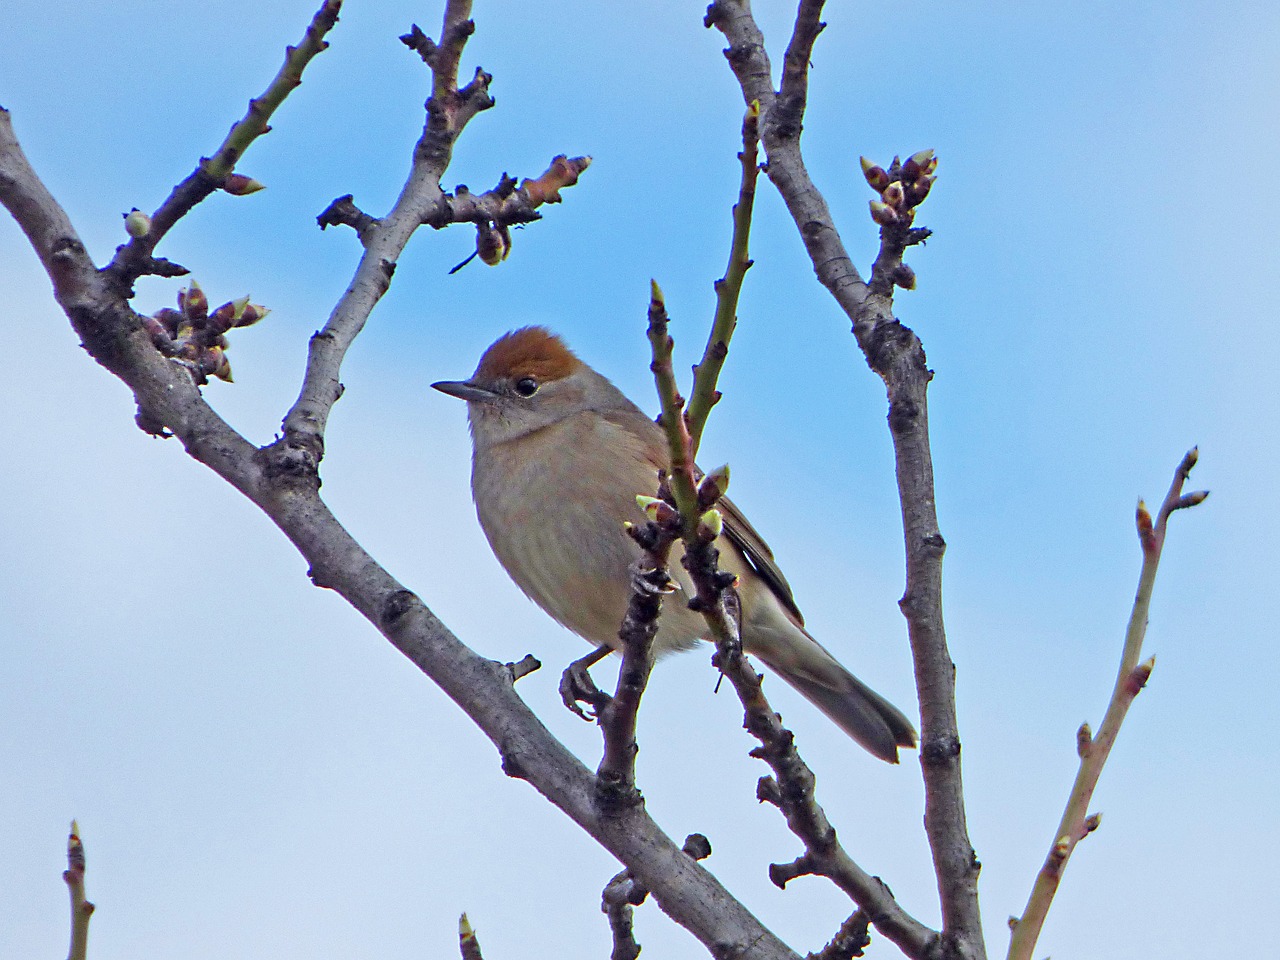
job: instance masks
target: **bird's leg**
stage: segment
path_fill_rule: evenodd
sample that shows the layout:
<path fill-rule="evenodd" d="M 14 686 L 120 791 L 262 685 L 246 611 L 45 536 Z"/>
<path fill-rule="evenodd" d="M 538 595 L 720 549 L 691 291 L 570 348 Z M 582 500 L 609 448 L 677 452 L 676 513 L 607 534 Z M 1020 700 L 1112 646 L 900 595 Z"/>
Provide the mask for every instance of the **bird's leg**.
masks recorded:
<path fill-rule="evenodd" d="M 589 673 L 589 669 L 612 652 L 612 648 L 606 645 L 602 645 L 583 657 L 570 663 L 563 673 L 560 681 L 559 690 L 565 705 L 569 710 L 588 721 L 598 718 L 602 710 L 611 698 L 597 687 Z M 587 704 L 591 712 L 587 712 L 578 704 Z"/>

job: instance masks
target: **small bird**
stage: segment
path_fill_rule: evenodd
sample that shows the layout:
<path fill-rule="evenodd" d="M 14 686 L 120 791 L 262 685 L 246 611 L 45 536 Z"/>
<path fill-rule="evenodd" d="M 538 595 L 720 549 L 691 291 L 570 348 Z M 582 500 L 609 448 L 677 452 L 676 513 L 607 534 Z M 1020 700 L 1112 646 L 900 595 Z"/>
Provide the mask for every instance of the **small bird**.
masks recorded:
<path fill-rule="evenodd" d="M 488 348 L 470 380 L 434 382 L 433 388 L 466 401 L 473 444 L 472 490 L 479 521 L 498 560 L 522 591 L 558 622 L 596 646 L 615 648 L 630 592 L 630 568 L 641 550 L 625 532 L 623 521 L 645 522 L 635 497 L 655 491 L 658 470 L 669 466 L 668 448 L 662 430 L 606 378 L 581 361 L 557 335 L 537 325 L 507 333 Z M 877 758 L 896 764 L 899 748 L 916 746 L 916 730 L 900 711 L 852 675 L 804 629 L 803 618 L 768 546 L 736 507 L 722 497 L 721 567 L 739 577 L 743 645 Z M 691 647 L 709 631 L 702 615 L 669 600 L 663 607 L 653 648 L 657 656 Z M 689 597 L 695 595 L 687 574 L 676 561 L 681 549 L 677 542 L 670 571 Z"/>

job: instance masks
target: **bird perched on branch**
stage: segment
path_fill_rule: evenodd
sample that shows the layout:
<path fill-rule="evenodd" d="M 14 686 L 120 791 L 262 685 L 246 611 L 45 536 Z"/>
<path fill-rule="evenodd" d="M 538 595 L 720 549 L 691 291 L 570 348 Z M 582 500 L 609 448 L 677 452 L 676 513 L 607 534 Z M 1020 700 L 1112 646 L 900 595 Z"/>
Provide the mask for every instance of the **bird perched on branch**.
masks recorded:
<path fill-rule="evenodd" d="M 615 647 L 630 592 L 630 567 L 641 551 L 624 530 L 623 521 L 645 522 L 634 497 L 655 490 L 658 470 L 668 467 L 669 451 L 662 430 L 608 380 L 573 355 L 560 338 L 542 327 L 526 327 L 504 335 L 488 348 L 470 380 L 436 382 L 432 387 L 467 402 L 473 445 L 472 489 L 479 521 L 497 558 L 522 591 L 561 624 L 598 647 Z M 897 763 L 899 747 L 915 747 L 916 731 L 901 712 L 851 674 L 805 631 L 802 616 L 768 546 L 736 507 L 722 497 L 721 566 L 739 577 L 743 647 L 795 688 L 873 755 Z M 709 631 L 702 615 L 669 600 L 663 607 L 653 648 L 657 656 L 691 647 Z M 695 594 L 684 570 L 673 562 L 670 571 L 690 597 Z"/>

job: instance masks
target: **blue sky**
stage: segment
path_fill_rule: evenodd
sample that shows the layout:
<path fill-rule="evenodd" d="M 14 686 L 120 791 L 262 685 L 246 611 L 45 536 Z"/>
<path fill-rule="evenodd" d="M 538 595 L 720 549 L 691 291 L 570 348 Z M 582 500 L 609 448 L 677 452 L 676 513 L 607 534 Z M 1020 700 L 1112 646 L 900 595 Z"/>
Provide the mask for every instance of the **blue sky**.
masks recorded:
<path fill-rule="evenodd" d="M 1159 658 L 1094 798 L 1104 826 L 1077 850 L 1037 954 L 1102 959 L 1185 954 L 1190 939 L 1221 956 L 1258 954 L 1275 901 L 1277 657 L 1273 609 L 1277 427 L 1277 155 L 1280 13 L 1272 3 L 898 4 L 891 20 L 833 3 L 814 56 L 806 157 L 860 266 L 876 249 L 857 159 L 936 148 L 941 176 L 920 217 L 937 235 L 910 257 L 921 286 L 897 300 L 898 315 L 921 335 L 936 375 L 930 394 L 949 635 L 958 672 L 966 783 L 991 953 L 1004 955 L 1006 915 L 1020 911 L 1074 775 L 1076 725 L 1101 719 L 1140 563 L 1131 517 L 1138 496 L 1158 501 L 1186 447 L 1202 448 L 1193 485 L 1214 491 L 1205 506 L 1174 518 L 1146 647 Z M 65 943 L 62 848 L 67 820 L 79 816 L 88 846 L 95 960 L 182 953 L 191 959 L 449 955 L 457 913 L 468 910 L 489 957 L 605 956 L 609 939 L 597 900 L 615 865 L 524 784 L 503 778 L 493 749 L 436 689 L 336 597 L 309 586 L 302 561 L 262 515 L 181 452 L 136 430 L 128 391 L 83 356 L 19 230 L 0 221 L 0 284 L 9 310 L 0 381 L 6 438 L 0 460 L 0 771 L 0 956 L 47 955 Z M 348 360 L 323 465 L 324 496 L 360 541 L 480 652 L 504 660 L 532 651 L 549 666 L 520 685 L 532 705 L 588 764 L 598 758 L 599 734 L 557 706 L 558 669 L 583 647 L 520 596 L 487 551 L 468 500 L 468 444 L 461 406 L 426 385 L 470 373 L 483 346 L 513 326 L 545 322 L 644 406 L 654 408 L 644 329 L 648 278 L 663 284 L 684 363 L 701 350 L 726 254 L 741 101 L 700 4 L 477 4 L 478 29 L 462 65 L 492 71 L 497 107 L 478 117 L 460 144 L 446 184 L 488 189 L 503 171 L 536 176 L 555 153 L 591 153 L 596 163 L 545 220 L 519 232 L 507 263 L 446 274 L 471 249 L 470 229 L 420 233 Z M 881 692 L 915 709 L 899 598 L 903 555 L 883 392 L 811 269 L 780 201 L 763 180 L 740 326 L 701 459 L 734 466 L 734 496 L 775 548 L 814 634 Z M 190 267 L 215 303 L 248 292 L 275 312 L 234 341 L 235 384 L 208 387 L 213 405 L 254 442 L 268 442 L 297 390 L 307 341 L 349 279 L 359 248 L 351 231 L 317 231 L 313 216 L 344 192 L 377 215 L 399 192 L 420 125 L 428 75 L 395 39 L 412 21 L 437 34 L 438 6 L 398 2 L 349 5 L 325 53 L 240 167 L 269 186 L 251 198 L 212 197 L 167 238 L 162 253 Z M 155 2 L 10 4 L 0 45 L 0 96 L 29 155 L 102 263 L 122 239 L 121 212 L 155 207 L 262 89 L 314 10 L 314 0 L 185 8 Z M 640 774 L 650 809 L 672 834 L 706 832 L 715 851 L 708 865 L 799 951 L 818 949 L 848 912 L 844 897 L 814 878 L 775 892 L 764 869 L 799 852 L 777 815 L 752 799 L 761 767 L 702 653 L 663 662 L 642 710 Z M 820 796 L 850 851 L 924 920 L 936 923 L 916 764 L 877 766 L 787 689 L 775 699 L 819 774 Z M 699 946 L 649 905 L 638 911 L 638 937 L 651 956 L 700 957 Z M 137 307 L 171 306 L 179 281 L 141 283 Z M 788 15 L 761 2 L 761 22 L 779 60 Z"/>

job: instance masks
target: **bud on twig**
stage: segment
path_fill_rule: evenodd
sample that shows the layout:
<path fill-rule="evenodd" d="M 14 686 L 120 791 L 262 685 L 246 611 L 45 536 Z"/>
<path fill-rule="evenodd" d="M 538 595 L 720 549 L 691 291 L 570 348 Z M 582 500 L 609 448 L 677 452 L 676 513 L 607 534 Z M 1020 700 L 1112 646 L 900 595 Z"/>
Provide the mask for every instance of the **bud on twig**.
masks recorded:
<path fill-rule="evenodd" d="M 890 183 L 889 175 L 883 168 L 875 164 L 866 157 L 860 157 L 860 163 L 864 176 L 868 184 L 878 193 L 882 192 Z"/>
<path fill-rule="evenodd" d="M 678 515 L 675 509 L 664 501 L 660 499 L 644 495 L 637 495 L 635 499 L 637 504 L 645 513 L 650 520 L 662 524 L 674 522 Z"/>
<path fill-rule="evenodd" d="M 1092 744 L 1092 732 L 1090 724 L 1084 721 L 1078 729 L 1076 737 L 1078 756 L 1082 759 L 1087 755 Z"/>
<path fill-rule="evenodd" d="M 1156 543 L 1153 526 L 1153 521 L 1144 501 L 1139 500 L 1136 511 L 1136 524 L 1141 545 L 1144 551 L 1149 553 L 1155 549 Z"/>
<path fill-rule="evenodd" d="M 179 291 L 178 298 L 179 307 L 183 315 L 189 320 L 201 320 L 206 318 L 208 309 L 208 299 L 204 292 L 197 282 L 193 278 L 189 288 L 184 288 Z"/>
<path fill-rule="evenodd" d="M 730 478 L 729 466 L 725 464 L 705 476 L 700 484 L 698 492 L 699 506 L 705 509 L 710 508 L 726 493 Z"/>
<path fill-rule="evenodd" d="M 1134 667 L 1128 678 L 1128 689 L 1132 696 L 1136 696 L 1148 682 L 1154 667 L 1155 657 L 1153 656 Z"/>
<path fill-rule="evenodd" d="M 898 221 L 898 216 L 892 207 L 883 201 L 873 200 L 869 203 L 871 216 L 872 220 L 881 226 L 890 226 L 894 224 Z"/>
<path fill-rule="evenodd" d="M 905 197 L 904 190 L 901 182 L 895 180 L 889 184 L 882 192 L 882 197 L 884 202 L 895 208 L 900 207 L 904 203 Z"/>
<path fill-rule="evenodd" d="M 697 532 L 702 539 L 708 542 L 715 540 L 723 532 L 723 517 L 719 510 L 712 509 L 707 511 L 700 517 Z"/>
<path fill-rule="evenodd" d="M 234 196 L 246 196 L 265 189 L 265 184 L 242 174 L 234 173 L 228 175 L 222 187 L 224 191 Z"/>
<path fill-rule="evenodd" d="M 906 201 L 913 206 L 920 204 L 927 196 L 936 177 L 928 176 L 922 176 L 909 182 L 906 191 Z"/>
<path fill-rule="evenodd" d="M 478 233 L 477 240 L 477 253 L 480 259 L 489 266 L 496 266 L 509 256 L 511 248 L 511 239 L 509 230 L 506 225 L 490 221 L 477 226 Z"/>
<path fill-rule="evenodd" d="M 125 228 L 128 235 L 135 239 L 144 238 L 151 230 L 151 218 L 145 213 L 135 207 L 129 213 L 124 215 Z"/>
<path fill-rule="evenodd" d="M 913 153 L 902 166 L 901 173 L 903 180 L 909 182 L 914 180 L 923 173 L 928 173 L 927 166 L 934 158 L 934 151 L 930 148 Z"/>

